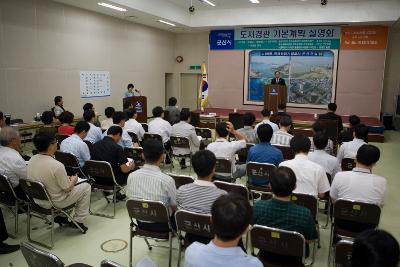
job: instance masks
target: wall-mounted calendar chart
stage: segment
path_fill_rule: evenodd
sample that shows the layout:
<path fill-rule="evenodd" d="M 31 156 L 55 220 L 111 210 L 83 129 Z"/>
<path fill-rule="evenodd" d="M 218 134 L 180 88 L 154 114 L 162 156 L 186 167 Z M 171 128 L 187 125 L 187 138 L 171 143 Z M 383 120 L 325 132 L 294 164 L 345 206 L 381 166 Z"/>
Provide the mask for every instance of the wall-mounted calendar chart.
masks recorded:
<path fill-rule="evenodd" d="M 81 98 L 99 97 L 110 96 L 111 91 L 110 86 L 110 73 L 106 71 L 80 71 L 80 94 Z"/>

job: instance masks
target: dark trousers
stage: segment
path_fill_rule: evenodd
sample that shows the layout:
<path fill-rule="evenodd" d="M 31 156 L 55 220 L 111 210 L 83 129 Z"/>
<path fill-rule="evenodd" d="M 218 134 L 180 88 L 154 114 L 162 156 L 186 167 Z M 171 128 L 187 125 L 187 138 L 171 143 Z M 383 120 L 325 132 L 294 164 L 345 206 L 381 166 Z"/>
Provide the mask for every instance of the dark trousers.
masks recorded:
<path fill-rule="evenodd" d="M 3 216 L 1 208 L 0 209 L 0 243 L 3 243 L 8 237 L 8 235 L 6 227 Z"/>

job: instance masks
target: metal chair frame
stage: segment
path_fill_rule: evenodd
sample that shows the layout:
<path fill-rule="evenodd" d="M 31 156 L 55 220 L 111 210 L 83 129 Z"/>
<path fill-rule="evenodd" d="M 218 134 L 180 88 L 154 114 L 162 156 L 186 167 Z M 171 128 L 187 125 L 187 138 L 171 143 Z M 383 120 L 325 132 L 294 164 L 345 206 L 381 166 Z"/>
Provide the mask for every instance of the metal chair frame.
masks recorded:
<path fill-rule="evenodd" d="M 171 136 L 170 139 L 171 146 L 172 150 L 171 157 L 171 162 L 170 171 L 172 171 L 172 169 L 174 166 L 172 158 L 177 158 L 178 160 L 183 158 L 184 159 L 188 158 L 189 160 L 189 175 L 191 174 L 192 168 L 192 161 L 191 163 L 192 157 L 191 148 L 189 138 L 180 136 Z M 173 149 L 174 147 L 177 148 L 182 148 L 189 149 L 189 154 L 179 155 L 180 154 L 175 154 Z M 178 144 L 174 142 L 176 141 L 177 143 L 179 139 L 181 139 L 185 140 L 185 144 L 187 142 L 188 145 L 186 146 L 187 145 L 178 146 Z"/>

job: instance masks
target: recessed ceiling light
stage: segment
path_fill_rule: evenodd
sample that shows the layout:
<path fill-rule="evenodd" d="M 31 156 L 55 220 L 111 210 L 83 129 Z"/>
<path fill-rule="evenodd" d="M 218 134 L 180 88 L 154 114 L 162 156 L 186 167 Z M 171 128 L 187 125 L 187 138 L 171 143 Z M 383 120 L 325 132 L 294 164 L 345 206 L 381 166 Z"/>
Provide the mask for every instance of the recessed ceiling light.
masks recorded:
<path fill-rule="evenodd" d="M 170 22 L 169 22 L 162 20 L 158 20 L 158 22 L 169 25 L 175 27 L 176 27 L 176 25 Z"/>
<path fill-rule="evenodd" d="M 198 0 L 205 3 L 214 7 L 217 6 L 215 4 L 208 0 Z"/>
<path fill-rule="evenodd" d="M 119 7 L 118 7 L 107 3 L 102 2 L 98 3 L 98 5 L 109 8 L 119 11 L 124 12 L 128 11 L 127 10 L 123 8 Z"/>
<path fill-rule="evenodd" d="M 256 4 L 260 3 L 259 0 L 249 0 L 251 3 Z"/>

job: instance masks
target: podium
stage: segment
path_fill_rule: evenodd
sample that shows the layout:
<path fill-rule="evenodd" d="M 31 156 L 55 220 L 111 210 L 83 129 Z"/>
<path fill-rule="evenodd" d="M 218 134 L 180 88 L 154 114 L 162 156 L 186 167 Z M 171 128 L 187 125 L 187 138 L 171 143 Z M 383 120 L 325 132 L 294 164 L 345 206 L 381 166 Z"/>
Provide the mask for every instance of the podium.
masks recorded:
<path fill-rule="evenodd" d="M 271 110 L 275 113 L 278 109 L 278 106 L 281 102 L 286 104 L 287 100 L 287 86 L 283 85 L 270 84 L 265 86 L 264 91 L 264 108 Z"/>
<path fill-rule="evenodd" d="M 137 116 L 137 121 L 141 123 L 147 123 L 147 98 L 144 96 L 132 96 L 134 97 L 129 97 L 123 98 L 123 107 L 131 106 L 136 110 Z"/>

